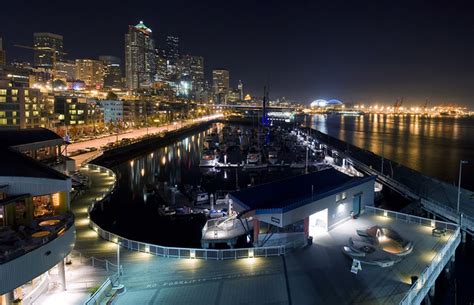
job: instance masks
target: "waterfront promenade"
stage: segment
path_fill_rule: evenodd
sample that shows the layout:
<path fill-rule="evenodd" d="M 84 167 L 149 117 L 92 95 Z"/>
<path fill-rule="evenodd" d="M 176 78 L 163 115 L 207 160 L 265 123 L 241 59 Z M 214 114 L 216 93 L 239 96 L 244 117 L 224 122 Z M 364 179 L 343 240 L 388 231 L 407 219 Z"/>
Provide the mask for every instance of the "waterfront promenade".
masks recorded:
<path fill-rule="evenodd" d="M 266 258 L 254 258 L 237 260 L 215 261 L 209 261 L 197 259 L 183 259 L 161 258 L 149 254 L 130 251 L 122 248 L 120 257 L 123 268 L 123 275 L 120 281 L 126 286 L 127 292 L 116 299 L 114 304 L 168 304 L 172 300 L 174 304 L 222 304 L 224 301 L 229 304 L 288 304 L 288 298 L 282 257 Z M 107 173 L 81 168 L 82 173 L 88 175 L 91 183 L 90 188 L 72 202 L 71 207 L 76 216 L 76 223 L 77 237 L 75 250 L 88 257 L 94 257 L 116 263 L 117 245 L 102 239 L 88 226 L 87 209 L 94 199 L 101 195 L 113 182 Z"/>

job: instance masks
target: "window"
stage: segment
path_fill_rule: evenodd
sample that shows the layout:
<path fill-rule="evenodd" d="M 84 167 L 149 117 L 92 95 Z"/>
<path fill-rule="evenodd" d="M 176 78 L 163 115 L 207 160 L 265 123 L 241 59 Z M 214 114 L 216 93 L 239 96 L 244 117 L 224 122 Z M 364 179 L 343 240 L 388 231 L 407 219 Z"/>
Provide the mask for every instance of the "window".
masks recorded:
<path fill-rule="evenodd" d="M 344 192 L 342 193 L 340 193 L 336 195 L 336 202 L 338 202 L 346 199 L 347 197 L 346 193 Z"/>
<path fill-rule="evenodd" d="M 0 103 L 5 103 L 6 101 L 6 97 L 4 96 L 0 96 Z"/>
<path fill-rule="evenodd" d="M 0 121 L 0 125 L 7 125 L 7 119 L 5 118 L 1 118 Z"/>
<path fill-rule="evenodd" d="M 4 97 L 7 93 L 7 90 L 5 89 L 0 89 L 0 95 L 4 95 Z"/>
<path fill-rule="evenodd" d="M 12 89 L 11 92 L 12 95 L 17 95 L 18 93 L 18 89 Z"/>
<path fill-rule="evenodd" d="M 5 111 L 0 111 L 0 117 L 5 117 L 6 116 Z"/>

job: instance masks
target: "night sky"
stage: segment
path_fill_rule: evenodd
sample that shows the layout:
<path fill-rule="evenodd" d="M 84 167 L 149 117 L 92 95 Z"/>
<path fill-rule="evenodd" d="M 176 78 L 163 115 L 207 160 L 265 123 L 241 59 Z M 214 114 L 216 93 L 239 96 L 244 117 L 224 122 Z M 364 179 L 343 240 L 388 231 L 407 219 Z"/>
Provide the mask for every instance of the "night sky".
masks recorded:
<path fill-rule="evenodd" d="M 402 1 L 283 1 L 222 1 L 217 2 L 181 1 L 15 1 L 2 2 L 0 17 L 0 34 L 4 39 L 8 59 L 33 60 L 30 51 L 13 48 L 14 44 L 32 44 L 33 31 L 47 31 L 64 35 L 65 51 L 69 53 L 68 58 L 94 58 L 100 55 L 114 55 L 124 57 L 124 35 L 129 24 L 135 24 L 142 20 L 153 30 L 155 38 L 160 44 L 169 33 L 181 38 L 181 52 L 205 57 L 206 78 L 214 67 L 230 69 L 231 85 L 235 86 L 240 78 L 244 82 L 245 90 L 260 96 L 264 84 L 270 85 L 270 98 L 284 97 L 307 103 L 317 98 L 339 98 L 346 102 L 391 103 L 402 96 L 407 104 L 419 105 L 429 98 L 429 103 L 456 102 L 474 107 L 474 8 L 469 2 Z"/>

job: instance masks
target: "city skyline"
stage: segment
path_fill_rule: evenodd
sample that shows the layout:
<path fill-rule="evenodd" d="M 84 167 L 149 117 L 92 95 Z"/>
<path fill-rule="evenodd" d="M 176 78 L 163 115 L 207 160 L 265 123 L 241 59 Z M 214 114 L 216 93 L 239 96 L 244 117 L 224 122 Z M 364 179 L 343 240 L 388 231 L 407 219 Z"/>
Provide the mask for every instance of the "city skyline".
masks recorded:
<path fill-rule="evenodd" d="M 235 3 L 208 5 L 195 3 L 144 5 L 140 2 L 128 2 L 117 4 L 108 2 L 94 3 L 94 9 L 88 10 L 87 22 L 82 22 L 83 14 L 71 14 L 71 5 L 53 2 L 28 4 L 31 9 L 21 12 L 23 18 L 18 18 L 19 10 L 25 0 L 5 5 L 12 13 L 0 20 L 1 35 L 8 60 L 34 60 L 31 51 L 14 48 L 15 44 L 32 44 L 33 32 L 50 32 L 62 35 L 67 59 L 96 58 L 101 55 L 115 55 L 125 63 L 123 36 L 130 24 L 135 24 L 142 20 L 151 28 L 157 45 L 164 45 L 166 36 L 179 36 L 182 54 L 192 54 L 206 58 L 205 77 L 211 81 L 213 69 L 227 69 L 232 74 L 230 87 L 236 87 L 238 81 L 242 79 L 251 95 L 262 96 L 264 84 L 270 87 L 270 98 L 285 97 L 305 104 L 319 98 L 337 98 L 349 103 L 373 103 L 392 104 L 400 97 L 408 104 L 420 104 L 428 100 L 430 104 L 457 103 L 472 107 L 474 90 L 470 85 L 474 79 L 473 68 L 474 41 L 459 41 L 468 35 L 472 23 L 469 18 L 470 4 L 445 6 L 438 4 L 427 6 L 414 2 L 405 6 L 374 2 L 367 6 L 354 4 L 332 4 L 297 2 L 288 7 L 280 3 L 265 4 Z M 56 11 L 54 20 L 35 20 L 34 14 Z M 91 2 L 85 1 L 81 7 L 91 6 Z M 11 31 L 10 24 L 18 25 Z"/>

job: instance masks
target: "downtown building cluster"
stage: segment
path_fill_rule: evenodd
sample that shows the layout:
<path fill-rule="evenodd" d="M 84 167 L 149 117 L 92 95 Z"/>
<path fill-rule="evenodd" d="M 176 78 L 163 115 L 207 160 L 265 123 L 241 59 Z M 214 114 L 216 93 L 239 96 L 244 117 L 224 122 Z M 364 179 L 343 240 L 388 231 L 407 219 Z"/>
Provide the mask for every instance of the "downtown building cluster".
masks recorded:
<path fill-rule="evenodd" d="M 96 58 L 85 58 L 69 59 L 63 44 L 63 36 L 48 32 L 34 33 L 32 45 L 15 45 L 15 47 L 33 51 L 33 62 L 9 62 L 0 37 L 0 128 L 26 128 L 43 127 L 52 129 L 61 134 L 75 137 L 106 132 L 117 129 L 162 124 L 206 114 L 213 112 L 216 106 L 241 102 L 244 98 L 242 83 L 239 81 L 238 88 L 232 90 L 229 80 L 229 71 L 224 69 L 212 70 L 212 79 L 207 80 L 204 71 L 204 57 L 180 53 L 179 37 L 167 36 L 161 46 L 156 45 L 152 32 L 142 21 L 135 25 L 129 26 L 124 36 L 124 62 L 120 57 L 109 55 L 100 56 Z"/>

